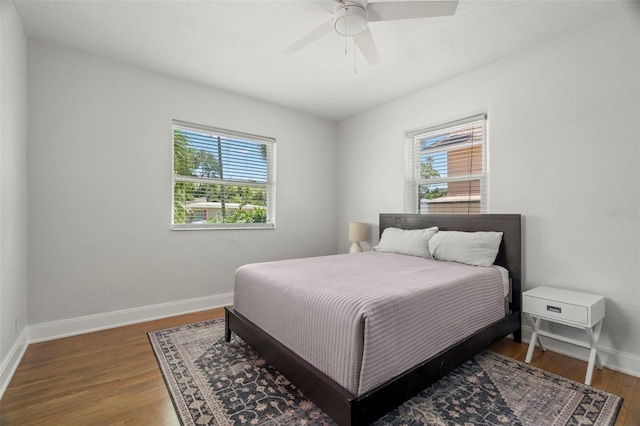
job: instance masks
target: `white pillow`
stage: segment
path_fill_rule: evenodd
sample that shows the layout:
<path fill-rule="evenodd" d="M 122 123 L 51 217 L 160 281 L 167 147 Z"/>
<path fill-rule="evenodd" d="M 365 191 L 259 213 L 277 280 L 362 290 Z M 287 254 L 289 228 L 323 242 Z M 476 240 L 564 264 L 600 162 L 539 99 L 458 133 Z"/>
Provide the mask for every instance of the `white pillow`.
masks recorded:
<path fill-rule="evenodd" d="M 432 255 L 436 260 L 452 261 L 477 266 L 491 266 L 494 262 L 497 255 L 502 238 L 503 232 L 472 232 L 450 231 L 439 231 L 429 242 L 429 248 Z"/>
<path fill-rule="evenodd" d="M 390 227 L 385 229 L 382 234 L 379 244 L 373 249 L 376 251 L 387 252 L 415 256 L 431 259 L 432 257 L 429 248 L 429 241 L 438 231 L 437 227 L 423 229 L 407 230 Z"/>

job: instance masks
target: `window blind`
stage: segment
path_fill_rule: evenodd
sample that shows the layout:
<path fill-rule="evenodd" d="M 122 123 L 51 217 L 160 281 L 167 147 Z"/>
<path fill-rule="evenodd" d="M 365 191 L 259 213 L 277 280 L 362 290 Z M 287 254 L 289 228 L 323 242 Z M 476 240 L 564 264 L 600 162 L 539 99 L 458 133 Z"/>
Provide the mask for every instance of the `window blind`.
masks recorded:
<path fill-rule="evenodd" d="M 407 133 L 408 153 L 408 178 L 407 182 L 409 211 L 421 213 L 463 214 L 486 213 L 486 116 L 482 115 L 423 129 Z"/>
<path fill-rule="evenodd" d="M 173 225 L 180 227 L 273 227 L 275 223 L 275 139 L 183 122 L 173 121 L 174 154 L 173 159 Z"/>

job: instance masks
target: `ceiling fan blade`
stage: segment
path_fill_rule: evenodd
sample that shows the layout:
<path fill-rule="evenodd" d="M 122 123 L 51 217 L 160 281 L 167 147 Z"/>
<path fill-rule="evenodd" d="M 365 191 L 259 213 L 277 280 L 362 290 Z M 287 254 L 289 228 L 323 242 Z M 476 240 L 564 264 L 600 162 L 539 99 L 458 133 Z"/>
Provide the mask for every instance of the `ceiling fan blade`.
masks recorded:
<path fill-rule="evenodd" d="M 363 32 L 353 37 L 356 44 L 369 64 L 372 66 L 381 63 L 381 59 L 369 28 L 366 28 Z"/>
<path fill-rule="evenodd" d="M 336 3 L 341 3 L 341 1 L 339 0 L 322 0 L 314 2 L 316 5 L 327 12 L 333 14 L 334 11 L 336 7 Z"/>
<path fill-rule="evenodd" d="M 333 23 L 331 19 L 321 25 L 311 32 L 287 48 L 284 52 L 288 54 L 292 54 L 300 50 L 315 41 L 319 39 L 332 32 L 333 32 Z"/>
<path fill-rule="evenodd" d="M 458 1 L 395 1 L 391 2 L 369 3 L 367 7 L 368 17 L 369 22 L 392 20 L 430 17 L 447 16 L 454 15 L 458 5 Z"/>

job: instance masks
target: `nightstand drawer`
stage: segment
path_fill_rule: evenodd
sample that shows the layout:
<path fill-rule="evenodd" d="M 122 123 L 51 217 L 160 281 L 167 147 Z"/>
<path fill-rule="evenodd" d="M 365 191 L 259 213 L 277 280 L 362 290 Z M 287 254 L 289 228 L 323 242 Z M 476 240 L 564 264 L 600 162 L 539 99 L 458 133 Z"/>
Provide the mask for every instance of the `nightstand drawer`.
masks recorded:
<path fill-rule="evenodd" d="M 546 317 L 562 321 L 566 321 L 586 325 L 588 324 L 588 308 L 584 306 L 580 306 L 551 300 L 532 297 L 524 297 L 524 311 L 535 316 Z"/>

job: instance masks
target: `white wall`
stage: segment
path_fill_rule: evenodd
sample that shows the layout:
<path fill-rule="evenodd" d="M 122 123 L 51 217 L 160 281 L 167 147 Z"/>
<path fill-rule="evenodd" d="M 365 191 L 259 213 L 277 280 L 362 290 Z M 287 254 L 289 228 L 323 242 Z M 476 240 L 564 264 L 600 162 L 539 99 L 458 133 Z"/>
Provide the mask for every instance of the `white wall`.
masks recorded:
<path fill-rule="evenodd" d="M 29 40 L 29 141 L 28 145 L 29 249 L 29 322 L 34 330 L 52 323 L 61 326 L 49 334 L 63 333 L 65 321 L 83 317 L 89 325 L 96 315 L 127 318 L 131 311 L 190 299 L 230 303 L 235 268 L 249 262 L 335 253 L 335 123 L 263 102 L 39 42 Z M 277 138 L 277 230 L 171 231 L 172 118 Z M 53 337 L 45 332 L 35 335 L 34 339 Z"/>
<path fill-rule="evenodd" d="M 25 320 L 27 315 L 27 273 L 26 269 L 27 239 L 26 156 L 27 134 L 27 82 L 26 78 L 27 58 L 27 41 L 12 2 L 2 1 L 0 5 L 0 191 L 0 396 L 1 396 L 26 346 Z"/>
<path fill-rule="evenodd" d="M 339 189 L 337 226 L 339 251 L 346 252 L 349 244 L 341 239 L 348 221 L 364 221 L 372 224 L 371 244 L 377 243 L 377 215 L 381 212 L 397 212 L 403 209 L 404 132 L 484 112 L 488 113 L 489 163 L 489 213 L 519 213 L 524 215 L 523 273 L 526 290 L 544 284 L 606 295 L 606 315 L 601 343 L 606 352 L 605 363 L 640 376 L 640 120 L 640 14 L 631 10 L 628 16 L 608 21 L 553 42 L 522 53 L 434 87 L 379 107 L 340 123 L 338 130 Z"/>

